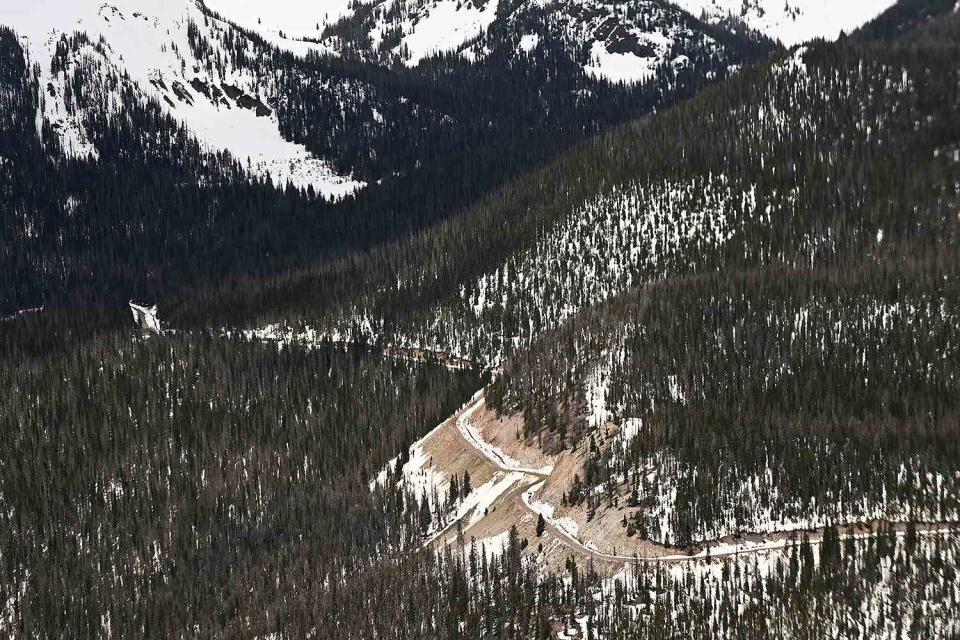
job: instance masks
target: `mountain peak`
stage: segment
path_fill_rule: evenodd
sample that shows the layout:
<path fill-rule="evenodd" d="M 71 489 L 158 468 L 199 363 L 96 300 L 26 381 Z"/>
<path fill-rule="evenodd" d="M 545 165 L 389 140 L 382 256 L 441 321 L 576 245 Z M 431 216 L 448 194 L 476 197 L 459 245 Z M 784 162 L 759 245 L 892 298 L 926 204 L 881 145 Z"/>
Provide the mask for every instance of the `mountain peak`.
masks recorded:
<path fill-rule="evenodd" d="M 276 117 L 268 105 L 272 93 L 270 80 L 231 62 L 227 43 L 253 53 L 253 43 L 232 25 L 207 15 L 204 5 L 194 0 L 172 0 L 167 2 L 82 0 L 67 3 L 57 0 L 43 0 L 18 6 L 6 21 L 20 35 L 40 86 L 45 89 L 37 124 L 47 122 L 59 138 L 65 154 L 78 157 L 97 157 L 97 150 L 84 122 L 89 108 L 115 114 L 120 107 L 117 93 L 105 90 L 99 83 L 108 76 L 141 100 L 154 100 L 185 126 L 205 149 L 212 152 L 227 151 L 255 174 L 301 187 L 313 186 L 317 192 L 333 197 L 347 194 L 362 185 L 348 178 L 337 176 L 324 161 L 281 135 Z M 85 65 L 98 72 L 76 76 L 75 68 Z M 81 77 L 86 100 L 81 101 L 74 85 Z"/>

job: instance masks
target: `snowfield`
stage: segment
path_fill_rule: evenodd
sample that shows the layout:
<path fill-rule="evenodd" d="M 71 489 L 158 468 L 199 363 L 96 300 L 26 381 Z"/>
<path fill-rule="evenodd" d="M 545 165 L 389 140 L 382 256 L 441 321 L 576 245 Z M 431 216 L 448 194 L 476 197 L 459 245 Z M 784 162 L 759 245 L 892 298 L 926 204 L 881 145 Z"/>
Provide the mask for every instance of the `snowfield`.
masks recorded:
<path fill-rule="evenodd" d="M 191 132 L 205 149 L 211 152 L 227 151 L 241 162 L 255 175 L 268 177 L 280 187 L 289 182 L 302 189 L 312 185 L 318 194 L 337 199 L 365 186 L 362 182 L 336 175 L 325 161 L 312 155 L 305 147 L 282 138 L 275 115 L 264 104 L 269 93 L 263 81 L 243 69 L 229 68 L 222 76 L 208 60 L 195 58 L 187 32 L 192 23 L 215 49 L 221 44 L 216 34 L 237 34 L 230 25 L 208 18 L 195 0 L 173 0 L 157 3 L 146 0 L 127 0 L 111 4 L 100 0 L 41 0 L 5 7 L 0 20 L 19 34 L 30 61 L 39 71 L 39 85 L 46 88 L 38 119 L 38 127 L 46 120 L 58 133 L 65 153 L 74 157 L 97 157 L 97 153 L 83 126 L 84 112 L 68 108 L 67 99 L 71 65 L 80 61 L 98 67 L 101 77 L 108 73 L 122 77 L 126 74 L 140 99 L 152 99 L 165 108 Z M 67 71 L 53 73 L 51 66 L 61 37 L 84 32 L 92 43 L 68 54 Z M 264 107 L 255 109 L 204 95 L 202 87 L 217 87 L 229 84 Z M 119 112 L 118 92 L 94 87 L 107 111 Z"/>
<path fill-rule="evenodd" d="M 667 62 L 681 67 L 686 61 L 686 56 L 680 56 L 670 61 L 671 52 L 678 40 L 678 34 L 671 29 L 666 35 L 656 31 L 645 32 L 638 29 L 631 29 L 630 33 L 637 38 L 638 43 L 649 48 L 650 55 L 642 56 L 630 51 L 624 52 L 610 51 L 608 43 L 599 40 L 592 43 L 590 53 L 590 62 L 584 69 L 591 76 L 617 83 L 634 84 L 653 79 L 659 67 Z"/>
<path fill-rule="evenodd" d="M 475 1 L 442 0 L 434 4 L 431 11 L 421 16 L 412 16 L 402 25 L 406 35 L 399 46 L 399 50 L 408 52 L 407 64 L 414 66 L 432 54 L 453 51 L 486 31 L 496 17 L 498 4 L 497 0 L 487 0 L 486 4 Z"/>
<path fill-rule="evenodd" d="M 241 27 L 255 32 L 282 48 L 297 53 L 312 49 L 322 50 L 322 46 L 312 42 L 305 42 L 304 39 L 318 39 L 325 26 L 335 22 L 349 13 L 355 0 L 324 0 L 309 2 L 302 0 L 273 0 L 267 4 L 260 0 L 204 0 L 208 8 Z"/>
<path fill-rule="evenodd" d="M 674 0 L 676 4 L 698 17 L 706 16 L 708 21 L 715 22 L 728 16 L 740 17 L 752 28 L 789 46 L 816 38 L 835 39 L 843 32 L 849 32 L 861 26 L 895 4 L 895 0 Z"/>

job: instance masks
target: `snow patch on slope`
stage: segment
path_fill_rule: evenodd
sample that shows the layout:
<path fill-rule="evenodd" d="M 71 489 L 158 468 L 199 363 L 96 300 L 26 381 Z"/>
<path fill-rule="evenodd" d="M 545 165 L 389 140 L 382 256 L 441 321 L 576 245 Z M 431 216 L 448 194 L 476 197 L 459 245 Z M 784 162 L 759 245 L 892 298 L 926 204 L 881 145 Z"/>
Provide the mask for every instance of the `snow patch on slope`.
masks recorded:
<path fill-rule="evenodd" d="M 497 467 L 522 474 L 548 474 L 552 472 L 553 468 L 550 464 L 538 469 L 526 467 L 495 446 L 485 441 L 482 435 L 470 422 L 470 418 L 482 405 L 477 395 L 471 408 L 457 417 L 456 425 L 461 434 L 469 441 L 489 460 Z"/>
<path fill-rule="evenodd" d="M 676 4 L 698 17 L 705 16 L 712 23 L 731 16 L 742 19 L 750 27 L 780 41 L 789 46 L 816 38 L 835 39 L 843 32 L 849 32 L 861 26 L 894 4 L 896 0 L 848 0 L 839 2 L 835 0 L 674 0 Z"/>
<path fill-rule="evenodd" d="M 453 522 L 461 521 L 465 530 L 480 520 L 491 507 L 508 491 L 517 483 L 525 479 L 525 474 L 518 472 L 497 472 L 490 480 L 472 491 L 461 500 L 453 517 Z"/>
<path fill-rule="evenodd" d="M 216 49 L 219 44 L 212 31 L 234 32 L 231 26 L 206 17 L 198 4 L 191 0 L 172 0 L 161 3 L 138 0 L 109 3 L 98 0 L 40 0 L 28 3 L 16 3 L 0 20 L 18 32 L 31 63 L 39 66 L 39 81 L 45 96 L 37 122 L 48 121 L 59 135 L 64 152 L 72 156 L 96 156 L 96 151 L 84 128 L 82 110 L 67 108 L 66 99 L 73 64 L 94 62 L 102 72 L 114 71 L 117 76 L 127 75 L 141 99 L 152 98 L 173 114 L 208 151 L 227 151 L 257 175 L 268 176 L 280 186 L 288 181 L 301 188 L 312 185 L 319 194 L 337 198 L 361 188 L 364 184 L 335 174 L 326 163 L 310 154 L 304 146 L 283 139 L 275 116 L 264 103 L 267 91 L 258 78 L 241 69 L 230 69 L 221 76 L 204 61 L 194 58 L 187 31 L 192 22 Z M 97 47 L 86 45 L 68 54 L 67 71 L 55 74 L 50 67 L 62 37 L 84 32 Z M 258 108 L 244 107 L 223 97 L 209 97 L 190 83 L 195 80 L 218 90 L 227 83 L 258 104 Z M 111 95 L 102 100 L 112 112 L 122 108 Z"/>
<path fill-rule="evenodd" d="M 432 459 L 419 443 L 410 448 L 410 458 L 403 467 L 400 482 L 420 500 L 435 495 L 442 495 L 442 490 L 448 482 L 446 475 L 434 469 L 432 465 Z"/>
<path fill-rule="evenodd" d="M 400 50 L 408 52 L 407 63 L 413 67 L 424 59 L 436 53 L 452 51 L 482 34 L 493 22 L 496 17 L 498 0 L 488 0 L 484 3 L 477 1 L 440 0 L 435 2 L 429 12 L 409 17 L 402 26 L 405 35 L 400 44 Z"/>
<path fill-rule="evenodd" d="M 639 83 L 653 78 L 658 67 L 664 63 L 674 42 L 668 37 L 657 33 L 640 33 L 640 41 L 650 47 L 650 55 L 642 56 L 632 51 L 622 52 L 611 52 L 605 42 L 595 41 L 591 44 L 590 63 L 584 67 L 586 72 L 594 77 L 627 84 Z"/>
<path fill-rule="evenodd" d="M 326 47 L 310 40 L 319 40 L 325 26 L 335 22 L 350 12 L 355 0 L 323 0 L 319 2 L 304 2 L 300 0 L 272 0 L 269 4 L 258 0 L 205 0 L 206 6 L 226 19 L 245 29 L 255 32 L 280 48 L 302 56 L 309 50 L 327 52 Z"/>

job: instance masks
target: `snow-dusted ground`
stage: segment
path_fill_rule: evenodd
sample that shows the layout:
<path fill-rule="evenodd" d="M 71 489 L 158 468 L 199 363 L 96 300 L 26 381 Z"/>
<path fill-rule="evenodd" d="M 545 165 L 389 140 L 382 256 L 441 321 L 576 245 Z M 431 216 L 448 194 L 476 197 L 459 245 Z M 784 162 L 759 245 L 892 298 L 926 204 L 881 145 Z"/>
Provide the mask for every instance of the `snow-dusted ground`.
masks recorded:
<path fill-rule="evenodd" d="M 415 65 L 425 58 L 435 53 L 452 51 L 485 32 L 495 19 L 499 0 L 488 0 L 484 3 L 473 0 L 438 0 L 427 13 L 412 16 L 402 25 L 405 35 L 399 46 L 399 50 L 408 52 L 409 56 L 406 60 L 408 64 Z"/>
<path fill-rule="evenodd" d="M 687 62 L 686 56 L 679 56 L 672 60 L 668 59 L 675 40 L 675 34 L 671 33 L 663 34 L 657 31 L 645 32 L 633 28 L 630 32 L 636 36 L 639 42 L 651 48 L 652 55 L 642 56 L 632 52 L 610 52 L 605 42 L 596 41 L 591 44 L 590 61 L 585 68 L 586 72 L 595 77 L 615 82 L 628 84 L 639 83 L 653 78 L 658 67 L 666 62 L 681 66 Z"/>
<path fill-rule="evenodd" d="M 624 290 L 652 279 L 651 274 L 668 274 L 682 260 L 685 267 L 691 254 L 715 249 L 728 241 L 737 230 L 736 221 L 756 212 L 756 189 L 741 190 L 730 184 L 724 176 L 716 175 L 680 183 L 661 181 L 651 184 L 634 183 L 615 188 L 581 206 L 556 224 L 530 250 L 514 256 L 492 272 L 461 288 L 461 302 L 465 308 L 449 316 L 440 308 L 423 342 L 450 345 L 457 351 L 470 352 L 469 336 L 456 334 L 461 324 L 453 319 L 470 313 L 472 325 L 481 325 L 485 317 L 497 307 L 510 308 L 516 318 L 539 318 L 543 326 L 521 325 L 507 329 L 519 331 L 517 344 L 527 344 L 540 331 L 555 327 L 585 307 L 599 303 Z M 503 354 L 490 353 L 492 361 L 496 363 Z M 784 194 L 784 202 L 789 202 L 794 194 Z"/>
<path fill-rule="evenodd" d="M 503 555 L 507 547 L 509 539 L 509 530 L 497 535 L 473 541 L 474 547 L 485 554 L 489 563 L 495 556 Z"/>
<path fill-rule="evenodd" d="M 915 636 L 911 630 L 913 618 L 920 616 L 930 627 L 930 637 L 955 637 L 960 630 L 960 620 L 953 613 L 957 603 L 956 573 L 942 568 L 956 566 L 960 545 L 955 531 L 920 533 L 907 561 L 908 543 L 902 530 L 894 538 L 887 552 L 878 554 L 876 545 L 861 535 L 856 558 L 845 558 L 851 581 L 856 576 L 855 586 L 863 591 L 855 598 L 844 588 L 832 588 L 816 596 L 820 603 L 815 610 L 824 637 L 845 638 L 896 639 Z M 771 632 L 782 638 L 808 637 L 807 619 L 794 617 L 796 603 L 782 597 L 772 597 L 769 589 L 772 584 L 790 581 L 784 554 L 778 550 L 756 552 L 719 562 L 690 562 L 662 565 L 652 571 L 629 565 L 603 583 L 595 599 L 601 602 L 612 602 L 616 593 L 626 591 L 629 601 L 641 596 L 632 607 L 637 615 L 648 616 L 654 606 L 668 612 L 674 622 L 710 631 L 714 637 L 736 636 L 739 620 L 730 616 L 731 610 L 742 616 L 748 608 L 769 622 Z M 817 573 L 822 565 L 818 542 L 812 542 L 811 574 Z M 785 605 L 795 607 L 789 612 L 784 610 Z M 593 636 L 599 640 L 605 637 L 602 633 Z"/>
<path fill-rule="evenodd" d="M 716 20 L 731 15 L 742 19 L 751 27 L 773 38 L 778 39 L 788 46 L 816 38 L 836 39 L 842 31 L 849 32 L 863 25 L 894 4 L 894 0 L 673 0 L 696 17 L 706 15 L 709 20 Z"/>
<path fill-rule="evenodd" d="M 351 335 L 337 330 L 323 331 L 310 326 L 295 328 L 277 323 L 273 323 L 256 329 L 245 330 L 241 332 L 246 339 L 276 342 L 281 347 L 292 344 L 311 346 L 325 345 L 331 343 L 350 342 Z"/>
<path fill-rule="evenodd" d="M 179 120 L 208 151 L 227 151 L 260 176 L 269 175 L 276 184 L 283 185 L 288 181 L 299 187 L 313 186 L 318 193 L 335 199 L 365 186 L 360 182 L 334 174 L 327 163 L 309 153 L 304 146 L 286 140 L 281 136 L 275 115 L 257 115 L 257 111 L 206 97 L 189 84 L 194 78 L 212 86 L 227 83 L 264 102 L 268 94 L 262 80 L 241 69 L 228 69 L 222 76 L 208 60 L 195 59 L 188 38 L 188 26 L 192 22 L 216 49 L 221 42 L 214 34 L 234 31 L 229 25 L 207 18 L 194 0 L 168 0 L 159 3 L 146 0 L 118 0 L 112 3 L 101 0 L 38 0 L 34 2 L 6 3 L 0 14 L 0 23 L 13 28 L 21 37 L 31 64 L 38 65 L 40 86 L 47 88 L 38 118 L 53 124 L 60 136 L 64 152 L 72 156 L 96 156 L 96 150 L 84 129 L 82 112 L 68 110 L 66 92 L 72 72 L 53 74 L 50 65 L 62 35 L 84 32 L 92 43 L 104 42 L 104 55 L 88 44 L 72 55 L 69 64 L 82 60 L 101 69 L 101 74 L 128 75 L 141 98 L 153 98 Z M 120 109 L 116 93 L 104 92 L 102 106 L 114 112 Z M 177 82 L 190 99 L 180 99 L 172 89 Z"/>
<path fill-rule="evenodd" d="M 259 0 L 204 0 L 208 8 L 241 27 L 256 32 L 279 47 L 298 53 L 312 48 L 319 51 L 325 50 L 323 46 L 310 42 L 304 42 L 304 39 L 318 40 L 325 26 L 349 14 L 356 0 L 317 0 L 309 2 L 302 0 L 273 0 L 268 3 Z"/>
<path fill-rule="evenodd" d="M 465 530 L 479 521 L 498 500 L 518 483 L 524 481 L 527 476 L 519 472 L 497 472 L 489 481 L 474 489 L 458 503 L 456 509 L 447 518 L 449 524 L 441 529 L 435 527 L 435 532 L 428 536 L 428 543 L 459 522 Z"/>

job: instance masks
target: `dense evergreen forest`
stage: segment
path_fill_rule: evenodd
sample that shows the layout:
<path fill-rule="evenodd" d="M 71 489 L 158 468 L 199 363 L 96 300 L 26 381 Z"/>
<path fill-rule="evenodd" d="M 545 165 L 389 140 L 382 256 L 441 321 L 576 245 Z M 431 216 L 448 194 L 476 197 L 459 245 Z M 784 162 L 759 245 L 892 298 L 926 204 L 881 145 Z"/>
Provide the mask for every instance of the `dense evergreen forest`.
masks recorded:
<path fill-rule="evenodd" d="M 523 412 L 528 430 L 553 451 L 576 447 L 592 436 L 586 418 L 590 386 L 600 379 L 615 421 L 642 425 L 628 445 L 595 452 L 585 467 L 585 487 L 609 488 L 597 494 L 574 487 L 593 510 L 612 505 L 620 485 L 640 497 L 630 526 L 655 540 L 683 544 L 766 527 L 772 522 L 820 523 L 879 518 L 936 520 L 957 518 L 958 393 L 958 246 L 957 78 L 947 61 L 957 54 L 957 19 L 951 15 L 892 45 L 818 44 L 766 70 L 761 82 L 747 74 L 703 96 L 703 106 L 757 90 L 744 106 L 708 110 L 759 123 L 738 137 L 718 131 L 690 141 L 670 175 L 691 175 L 703 188 L 690 190 L 630 185 L 599 201 L 579 219 L 485 280 L 461 308 L 480 300 L 505 300 L 478 316 L 534 343 L 509 357 L 488 398 L 504 412 Z M 691 105 L 694 130 L 712 128 Z M 563 314 L 609 298 L 564 322 Z M 643 211 L 653 218 L 634 225 L 629 217 Z"/>
<path fill-rule="evenodd" d="M 960 18 L 949 1 L 903 0 L 856 35 L 786 53 L 753 35 L 733 32 L 684 71 L 665 67 L 648 83 L 626 88 L 590 78 L 546 11 L 529 13 L 545 46 L 519 54 L 509 28 L 472 45 L 489 56 L 436 56 L 411 69 L 364 47 L 362 21 L 332 27 L 355 49 L 343 58 L 294 58 L 257 39 L 252 52 L 224 28 L 214 44 L 194 33 L 192 47 L 230 53 L 209 63 L 253 70 L 289 99 L 270 104 L 289 137 L 372 183 L 366 191 L 337 203 L 254 179 L 230 156 L 206 154 L 160 106 L 124 94 L 120 116 L 97 107 L 104 85 L 126 86 L 93 56 L 75 66 L 72 103 L 85 113 L 97 160 L 62 156 L 53 130 L 37 130 L 38 87 L 15 34 L 0 27 L 0 453 L 0 635 L 21 638 L 308 638 L 506 640 L 693 638 L 951 638 L 960 636 L 960 535 L 954 525 L 960 513 L 960 118 Z M 411 446 L 483 388 L 489 405 L 504 416 L 523 416 L 516 437 L 549 453 L 584 452 L 584 468 L 563 496 L 563 508 L 587 505 L 591 516 L 625 500 L 631 535 L 679 547 L 790 523 L 784 550 L 692 561 L 622 561 L 615 570 L 571 553 L 560 571 L 545 567 L 540 542 L 512 527 L 493 550 L 462 539 L 434 554 L 426 534 L 447 523 L 438 502 L 454 504 L 472 489 L 464 476 L 449 496 L 421 496 L 399 480 Z M 128 329 L 130 296 L 158 301 L 166 332 L 148 337 Z M 383 347 L 408 344 L 469 357 L 479 366 L 461 371 Z M 262 328 L 271 322 L 320 340 L 257 341 L 236 327 Z M 608 428 L 631 430 L 632 437 L 602 441 L 590 418 L 600 395 Z M 62 42 L 63 52 L 104 46 L 78 33 Z"/>
<path fill-rule="evenodd" d="M 736 559 L 710 565 L 639 565 L 625 570 L 601 588 L 601 578 L 589 567 L 569 561 L 565 578 L 537 576 L 535 569 L 521 561 L 523 540 L 511 535 L 503 553 L 490 559 L 471 548 L 463 554 L 428 560 L 420 573 L 401 565 L 364 578 L 341 594 L 343 605 L 326 610 L 330 623 L 313 627 L 315 618 L 290 618 L 290 636 L 316 632 L 319 637 L 446 638 L 478 639 L 485 638 L 624 638 L 628 640 L 654 638 L 812 638 L 835 637 L 865 639 L 881 637 L 948 638 L 959 632 L 953 611 L 960 597 L 956 582 L 957 537 L 899 536 L 882 528 L 879 536 L 863 542 L 834 536 L 824 545 L 811 545 L 800 538 L 786 556 Z M 407 597 L 412 589 L 419 597 Z"/>
<path fill-rule="evenodd" d="M 345 573 L 360 573 L 418 543 L 421 527 L 420 505 L 399 489 L 370 493 L 368 475 L 451 413 L 482 384 L 471 372 L 451 372 L 436 364 L 399 363 L 361 349 L 285 347 L 214 336 L 169 336 L 143 340 L 124 333 L 100 339 L 64 354 L 3 364 L 0 424 L 5 442 L 0 455 L 0 598 L 4 604 L 0 633 L 20 637 L 236 637 L 282 624 L 284 600 L 301 590 L 341 581 Z"/>

